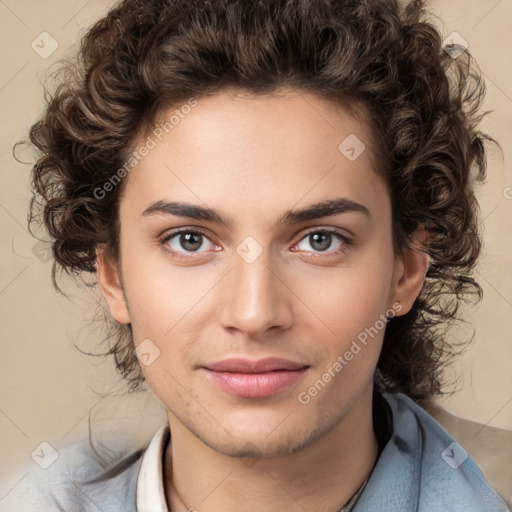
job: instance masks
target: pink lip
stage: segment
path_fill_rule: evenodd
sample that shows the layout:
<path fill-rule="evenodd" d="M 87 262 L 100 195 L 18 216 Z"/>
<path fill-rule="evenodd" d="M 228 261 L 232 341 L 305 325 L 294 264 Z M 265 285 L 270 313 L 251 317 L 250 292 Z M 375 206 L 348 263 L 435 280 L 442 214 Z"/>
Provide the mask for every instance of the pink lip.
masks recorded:
<path fill-rule="evenodd" d="M 280 358 L 267 358 L 255 361 L 244 359 L 229 359 L 210 364 L 203 367 L 211 381 L 223 390 L 234 395 L 254 398 L 270 396 L 289 386 L 302 377 L 309 366 Z"/>

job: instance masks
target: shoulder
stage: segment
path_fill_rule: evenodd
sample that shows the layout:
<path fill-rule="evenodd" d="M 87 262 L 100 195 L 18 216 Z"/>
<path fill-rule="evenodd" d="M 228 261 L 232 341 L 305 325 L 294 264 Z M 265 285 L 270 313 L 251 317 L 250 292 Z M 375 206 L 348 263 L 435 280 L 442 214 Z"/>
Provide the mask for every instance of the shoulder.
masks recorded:
<path fill-rule="evenodd" d="M 419 510 L 432 511 L 436 510 L 505 512 L 509 510 L 505 503 L 486 481 L 478 466 L 463 447 L 453 439 L 439 423 L 421 407 L 405 395 L 398 393 L 384 396 L 392 408 L 393 418 L 393 435 L 390 442 L 410 447 L 411 451 L 410 456 L 417 468 L 418 484 L 418 500 Z"/>
<path fill-rule="evenodd" d="M 484 476 L 491 486 L 512 506 L 512 431 L 477 422 L 452 414 L 437 403 L 431 400 L 421 406 L 459 443 L 464 447 L 481 470 Z"/>
<path fill-rule="evenodd" d="M 137 450 L 120 460 L 115 461 L 106 467 L 87 439 L 82 440 L 68 445 L 56 452 L 57 458 L 45 468 L 33 465 L 20 472 L 17 482 L 0 502 L 0 512 L 38 512 L 42 510 L 46 512 L 79 510 L 83 512 L 119 512 L 135 512 L 135 493 L 137 476 L 143 450 Z"/>

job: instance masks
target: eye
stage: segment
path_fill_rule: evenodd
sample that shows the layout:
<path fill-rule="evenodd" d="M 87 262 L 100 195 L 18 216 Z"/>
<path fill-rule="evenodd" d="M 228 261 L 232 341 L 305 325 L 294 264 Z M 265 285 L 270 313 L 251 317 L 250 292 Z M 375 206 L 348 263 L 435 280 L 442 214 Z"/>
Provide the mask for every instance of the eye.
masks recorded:
<path fill-rule="evenodd" d="M 164 238 L 161 242 L 171 254 L 174 257 L 184 259 L 190 257 L 189 254 L 206 252 L 217 247 L 203 232 L 190 229 L 182 229 L 184 230 L 174 232 Z"/>
<path fill-rule="evenodd" d="M 350 240 L 345 235 L 333 230 L 325 229 L 317 230 L 315 231 L 311 231 L 304 236 L 296 246 L 298 250 L 310 252 L 311 251 L 318 253 L 326 253 L 330 254 L 342 252 L 350 243 Z"/>
<path fill-rule="evenodd" d="M 185 228 L 178 231 L 174 231 L 163 238 L 161 242 L 165 249 L 173 258 L 182 259 L 187 259 L 194 258 L 194 253 L 205 253 L 211 251 L 219 251 L 221 248 L 212 242 L 204 232 L 195 229 Z M 334 230 L 326 229 L 317 229 L 306 234 L 292 249 L 294 251 L 300 251 L 317 253 L 326 253 L 329 255 L 341 253 L 350 245 L 351 241 L 348 237 Z"/>

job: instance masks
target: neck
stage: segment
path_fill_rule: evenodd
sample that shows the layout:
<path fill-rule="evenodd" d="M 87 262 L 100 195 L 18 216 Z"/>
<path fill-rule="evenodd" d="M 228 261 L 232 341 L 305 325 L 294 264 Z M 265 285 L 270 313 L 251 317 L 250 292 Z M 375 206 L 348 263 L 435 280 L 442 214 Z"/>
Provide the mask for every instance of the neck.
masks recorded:
<path fill-rule="evenodd" d="M 376 462 L 378 445 L 373 429 L 372 414 L 372 387 L 370 386 L 335 427 L 322 437 L 302 450 L 285 456 L 250 461 L 227 456 L 212 449 L 196 437 L 170 414 L 171 440 L 165 454 L 165 482 L 167 500 L 172 512 L 198 511 L 203 512 L 229 512 L 243 510 L 255 510 L 269 512 L 286 510 L 293 511 L 313 510 L 329 512 L 339 510 L 363 484 Z"/>

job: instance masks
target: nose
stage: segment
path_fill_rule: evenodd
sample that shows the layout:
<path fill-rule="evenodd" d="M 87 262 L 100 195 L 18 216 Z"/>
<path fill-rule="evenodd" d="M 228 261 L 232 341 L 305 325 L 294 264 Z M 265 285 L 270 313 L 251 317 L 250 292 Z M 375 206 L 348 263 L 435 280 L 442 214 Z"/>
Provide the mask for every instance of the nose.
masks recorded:
<path fill-rule="evenodd" d="M 283 273 L 279 271 L 276 264 L 272 265 L 267 250 L 263 252 L 256 260 L 249 263 L 236 254 L 233 255 L 233 267 L 222 283 L 222 287 L 220 291 L 221 306 L 218 310 L 219 320 L 222 326 L 228 330 L 241 332 L 251 339 L 261 339 L 270 329 L 279 330 L 285 330 L 291 326 L 293 317 L 291 299 L 293 295 L 285 283 Z"/>

